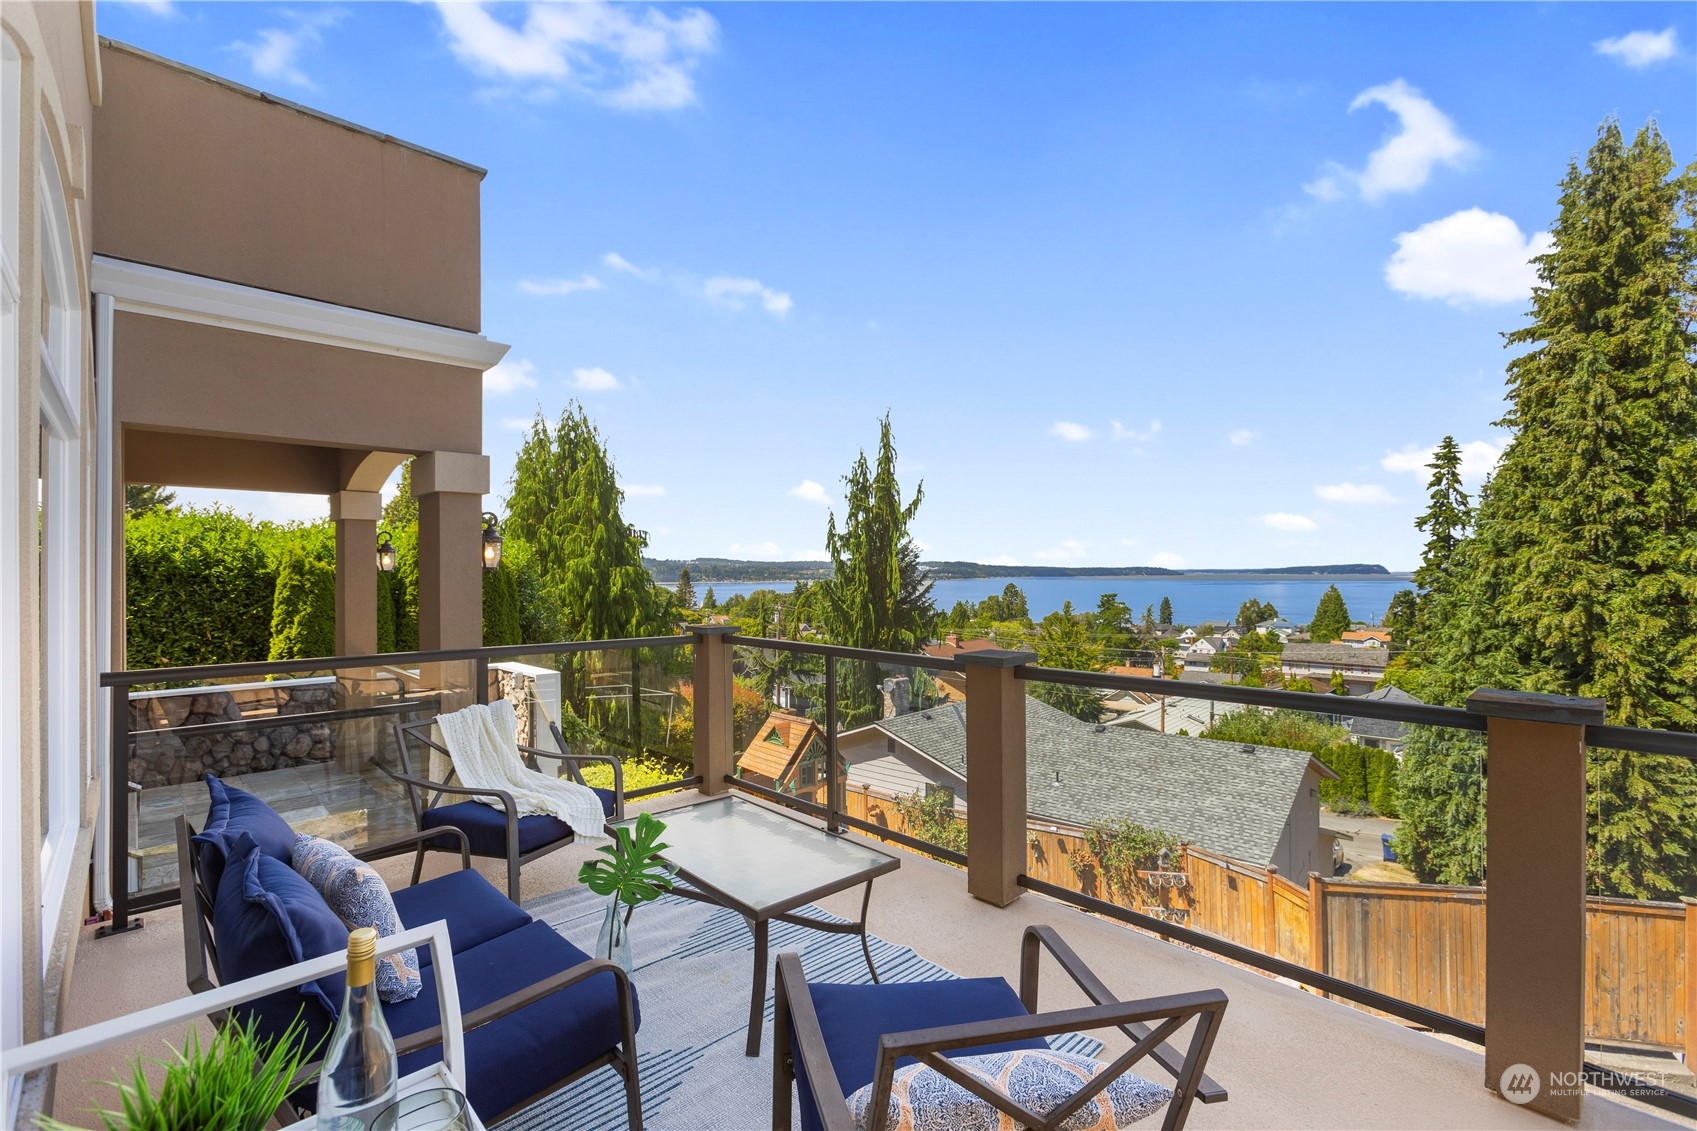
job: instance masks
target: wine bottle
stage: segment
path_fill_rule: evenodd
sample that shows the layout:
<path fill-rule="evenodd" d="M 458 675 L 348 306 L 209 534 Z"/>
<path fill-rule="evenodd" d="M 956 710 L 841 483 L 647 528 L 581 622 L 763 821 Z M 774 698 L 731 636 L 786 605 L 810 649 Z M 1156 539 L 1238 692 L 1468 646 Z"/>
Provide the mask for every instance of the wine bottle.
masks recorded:
<path fill-rule="evenodd" d="M 375 984 L 377 934 L 373 928 L 358 928 L 349 933 L 346 984 L 341 1012 L 328 1044 L 318 1087 L 317 1127 L 322 1131 L 364 1131 L 397 1096 L 397 1059 L 393 1039 L 383 1015 Z"/>

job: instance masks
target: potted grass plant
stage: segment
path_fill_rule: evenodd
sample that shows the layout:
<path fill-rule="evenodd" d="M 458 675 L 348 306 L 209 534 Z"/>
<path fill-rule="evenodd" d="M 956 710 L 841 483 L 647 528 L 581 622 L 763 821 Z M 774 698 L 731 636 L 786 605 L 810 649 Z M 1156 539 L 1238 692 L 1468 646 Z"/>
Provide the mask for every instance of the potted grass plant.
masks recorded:
<path fill-rule="evenodd" d="M 595 957 L 615 961 L 628 973 L 633 969 L 628 928 L 630 919 L 637 905 L 657 899 L 673 886 L 671 870 L 659 857 L 667 846 L 658 840 L 666 825 L 650 813 L 641 813 L 632 826 L 621 825 L 613 829 L 614 841 L 597 849 L 608 858 L 587 860 L 581 867 L 578 880 L 596 894 L 611 897 L 598 939 Z"/>
<path fill-rule="evenodd" d="M 298 1019 L 275 1041 L 257 1036 L 256 1021 L 232 1019 L 204 1046 L 197 1029 L 190 1029 L 182 1048 L 161 1059 L 137 1057 L 130 1063 L 131 1079 L 108 1081 L 119 1093 L 121 1111 L 96 1109 L 93 1113 L 106 1131 L 264 1131 L 295 1084 L 296 1075 L 317 1050 L 307 1047 L 305 1024 Z M 42 1131 L 79 1131 L 75 1126 L 42 1115 L 37 1122 Z M 161 1067 L 165 1070 L 156 1082 L 149 1080 L 150 1070 Z"/>

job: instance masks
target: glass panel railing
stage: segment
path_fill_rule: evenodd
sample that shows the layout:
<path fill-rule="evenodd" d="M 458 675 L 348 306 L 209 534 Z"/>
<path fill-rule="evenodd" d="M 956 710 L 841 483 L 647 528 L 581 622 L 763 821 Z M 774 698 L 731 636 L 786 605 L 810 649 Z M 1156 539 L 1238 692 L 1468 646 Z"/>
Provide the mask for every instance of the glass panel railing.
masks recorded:
<path fill-rule="evenodd" d="M 1588 748 L 1586 949 L 1585 958 L 1585 1060 L 1601 1069 L 1689 1092 L 1697 1090 L 1691 1059 L 1697 1048 L 1697 926 L 1697 760 L 1681 755 L 1593 745 Z"/>
<path fill-rule="evenodd" d="M 1484 737 L 1475 731 L 1365 718 L 1352 712 L 1350 695 L 1278 696 L 1279 705 L 1246 705 L 1222 697 L 1243 690 L 1237 682 L 1172 681 L 1170 693 L 1044 681 L 1027 668 L 1028 877 L 1257 954 L 1474 1026 L 1484 1022 Z"/>
<path fill-rule="evenodd" d="M 469 660 L 417 665 L 303 670 L 265 678 L 208 680 L 186 685 L 134 688 L 127 693 L 127 874 L 123 880 L 132 899 L 171 892 L 178 884 L 175 820 L 184 815 L 197 829 L 205 823 L 209 802 L 205 778 L 214 775 L 265 800 L 299 832 L 326 837 L 357 851 L 414 830 L 405 789 L 371 762 L 394 766 L 394 726 L 475 702 L 475 664 Z"/>

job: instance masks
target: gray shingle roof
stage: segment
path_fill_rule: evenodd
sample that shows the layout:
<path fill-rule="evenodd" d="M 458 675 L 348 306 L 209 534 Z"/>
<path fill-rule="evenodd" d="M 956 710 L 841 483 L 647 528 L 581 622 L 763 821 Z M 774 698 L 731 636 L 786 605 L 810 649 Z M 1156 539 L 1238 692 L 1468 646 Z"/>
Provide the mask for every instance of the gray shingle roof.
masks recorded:
<path fill-rule="evenodd" d="M 1306 752 L 1161 734 L 1125 727 L 1097 728 L 1027 696 L 1027 805 L 1034 817 L 1081 825 L 1122 818 L 1162 830 L 1216 852 L 1255 866 L 1270 864 L 1312 758 Z M 965 778 L 965 704 L 949 704 L 871 724 Z"/>
<path fill-rule="evenodd" d="M 1291 643 L 1284 648 L 1280 658 L 1287 663 L 1294 663 L 1384 668 L 1388 662 L 1389 652 L 1385 648 L 1358 648 L 1345 644 Z"/>
<path fill-rule="evenodd" d="M 1407 724 L 1390 720 L 1351 717 L 1348 722 L 1351 733 L 1363 737 L 1398 740 L 1405 739 L 1409 729 Z M 1393 686 L 1386 686 L 1359 697 L 1363 699 L 1418 704 L 1424 702 L 1415 696 Z"/>

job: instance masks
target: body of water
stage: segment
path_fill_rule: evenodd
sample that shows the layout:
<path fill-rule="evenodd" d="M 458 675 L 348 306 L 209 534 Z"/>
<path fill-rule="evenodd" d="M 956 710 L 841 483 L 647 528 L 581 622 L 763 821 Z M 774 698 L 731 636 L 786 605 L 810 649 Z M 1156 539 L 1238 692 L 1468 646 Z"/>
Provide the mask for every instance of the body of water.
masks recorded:
<path fill-rule="evenodd" d="M 933 587 L 933 600 L 940 611 L 947 612 L 956 601 L 979 602 L 1013 582 L 1025 593 L 1033 619 L 1038 619 L 1070 600 L 1076 611 L 1094 610 L 1102 593 L 1114 591 L 1139 619 L 1146 604 L 1158 608 L 1163 597 L 1171 598 L 1175 621 L 1182 624 L 1229 623 L 1242 603 L 1251 598 L 1273 604 L 1282 616 L 1296 624 L 1307 623 L 1326 588 L 1336 583 L 1354 620 L 1376 623 L 1383 615 L 1394 592 L 1413 587 L 1408 575 L 1383 575 L 1327 577 L 1247 574 L 1228 576 L 1132 577 L 1006 577 L 938 580 Z M 790 590 L 792 583 L 711 584 L 718 601 L 759 589 Z M 695 587 L 699 599 L 709 586 L 698 581 Z"/>

